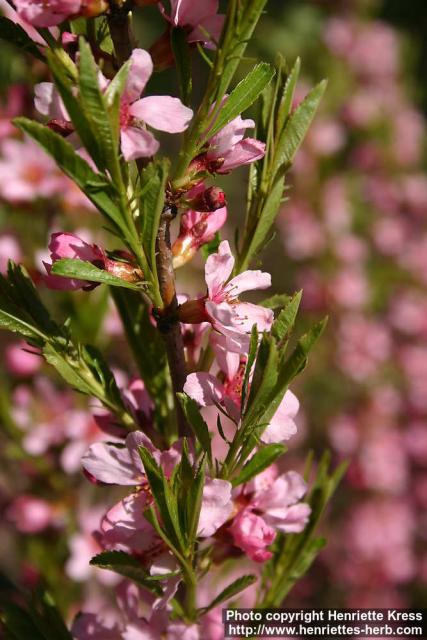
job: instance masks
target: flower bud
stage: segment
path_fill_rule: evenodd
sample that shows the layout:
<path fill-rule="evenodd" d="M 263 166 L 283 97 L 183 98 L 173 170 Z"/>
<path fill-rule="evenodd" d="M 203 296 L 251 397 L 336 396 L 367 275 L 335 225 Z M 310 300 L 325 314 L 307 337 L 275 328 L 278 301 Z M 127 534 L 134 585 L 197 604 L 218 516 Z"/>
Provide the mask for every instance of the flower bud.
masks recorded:
<path fill-rule="evenodd" d="M 183 304 L 178 307 L 178 318 L 182 323 L 191 324 L 198 324 L 209 321 L 209 318 L 205 310 L 205 302 L 203 298 L 198 299 L 189 300 Z"/>
<path fill-rule="evenodd" d="M 106 271 L 119 278 L 127 282 L 132 283 L 140 282 L 144 279 L 143 272 L 137 267 L 127 262 L 118 261 L 109 259 L 106 259 L 105 263 L 105 267 Z"/>
<path fill-rule="evenodd" d="M 74 128 L 71 122 L 66 120 L 58 119 L 52 119 L 46 124 L 50 129 L 59 135 L 64 138 L 68 137 L 70 134 L 74 132 Z"/>
<path fill-rule="evenodd" d="M 188 202 L 188 203 L 193 210 L 200 212 L 213 212 L 225 206 L 226 204 L 226 199 L 224 191 L 220 188 L 215 186 L 209 187 L 211 188 L 206 189 L 199 194 L 192 200 Z"/>
<path fill-rule="evenodd" d="M 182 215 L 179 235 L 172 247 L 173 263 L 174 268 L 179 268 L 192 259 L 199 248 L 203 245 L 213 240 L 217 231 L 224 225 L 227 217 L 227 210 L 225 206 L 211 213 L 189 210 Z"/>
<path fill-rule="evenodd" d="M 79 14 L 80 15 L 89 18 L 98 16 L 106 12 L 109 7 L 109 3 L 104 0 L 83 0 Z"/>

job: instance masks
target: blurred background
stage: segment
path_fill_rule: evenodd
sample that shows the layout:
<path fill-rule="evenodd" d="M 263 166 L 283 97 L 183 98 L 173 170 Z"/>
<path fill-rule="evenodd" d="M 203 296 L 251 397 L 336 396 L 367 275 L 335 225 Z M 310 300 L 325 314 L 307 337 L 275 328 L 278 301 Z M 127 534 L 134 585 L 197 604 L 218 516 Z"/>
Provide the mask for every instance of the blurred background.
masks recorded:
<path fill-rule="evenodd" d="M 263 254 L 263 269 L 272 272 L 274 292 L 304 290 L 299 330 L 328 313 L 329 326 L 295 390 L 300 400 L 299 435 L 291 442 L 286 465 L 299 467 L 310 448 L 318 455 L 329 447 L 336 462 L 349 458 L 349 469 L 323 525 L 328 544 L 307 576 L 290 595 L 289 606 L 424 606 L 427 595 L 427 186 L 426 157 L 427 69 L 427 7 L 423 0 L 350 1 L 271 0 L 249 53 L 248 68 L 255 57 L 273 61 L 279 51 L 291 65 L 298 55 L 302 58 L 302 76 L 297 99 L 324 76 L 329 80 L 326 97 L 288 179 L 288 199 L 279 215 L 275 236 Z M 22 350 L 22 344 L 1 334 L 0 443 L 0 534 L 2 585 L 6 590 L 10 580 L 26 585 L 35 584 L 42 573 L 65 608 L 76 608 L 81 598 L 97 602 L 107 597 L 102 584 L 110 585 L 116 578 L 87 565 L 99 548 L 91 535 L 113 494 L 89 486 L 80 473 L 80 454 L 100 436 L 90 412 L 94 404 L 64 388 L 37 356 Z M 122 385 L 136 372 L 125 349 L 119 320 L 102 286 L 91 293 L 53 294 L 43 287 L 41 275 L 50 232 L 66 229 L 113 249 L 114 241 L 102 231 L 99 219 L 80 193 L 31 142 L 20 138 L 9 119 L 17 114 L 33 115 L 33 84 L 46 79 L 44 66 L 2 43 L 0 47 L 0 86 L 3 103 L 0 112 L 0 270 L 5 269 L 8 258 L 23 262 L 41 288 L 42 294 L 57 319 L 69 318 L 79 337 L 105 349 Z M 222 235 L 231 240 L 244 210 L 245 170 L 222 179 L 229 198 L 229 222 Z M 140 45 L 148 49 L 164 28 L 155 7 L 135 16 Z M 201 259 L 180 274 L 181 290 L 196 294 L 203 286 Z M 150 91 L 173 92 L 173 75 L 167 70 L 152 78 Z M 201 79 L 205 71 L 201 62 L 195 67 Z"/>

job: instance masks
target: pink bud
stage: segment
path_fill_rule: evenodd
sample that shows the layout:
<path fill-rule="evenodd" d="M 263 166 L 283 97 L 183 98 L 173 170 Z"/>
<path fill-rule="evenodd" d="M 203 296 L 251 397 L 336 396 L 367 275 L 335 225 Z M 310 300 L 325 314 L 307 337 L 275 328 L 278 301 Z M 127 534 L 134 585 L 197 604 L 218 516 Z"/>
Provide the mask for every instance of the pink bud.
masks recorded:
<path fill-rule="evenodd" d="M 274 529 L 265 523 L 264 519 L 249 510 L 243 509 L 234 519 L 230 529 L 235 545 L 241 548 L 250 558 L 256 562 L 264 562 L 272 557 L 272 553 L 265 548 L 274 541 L 276 534 Z"/>

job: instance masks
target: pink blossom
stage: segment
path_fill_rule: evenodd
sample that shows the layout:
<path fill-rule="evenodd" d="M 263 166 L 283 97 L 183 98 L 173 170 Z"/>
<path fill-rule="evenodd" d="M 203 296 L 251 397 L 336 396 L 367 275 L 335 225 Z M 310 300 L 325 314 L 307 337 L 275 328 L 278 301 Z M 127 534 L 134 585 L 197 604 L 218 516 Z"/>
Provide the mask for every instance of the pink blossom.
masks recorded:
<path fill-rule="evenodd" d="M 40 498 L 29 495 L 19 495 L 9 507 L 6 514 L 9 520 L 15 523 L 17 530 L 25 534 L 33 534 L 38 533 L 50 526 L 58 523 L 58 516 L 55 509 L 52 504 Z"/>
<path fill-rule="evenodd" d="M 232 484 L 224 480 L 207 478 L 203 490 L 202 503 L 197 532 L 198 536 L 204 538 L 212 536 L 230 517 L 233 510 L 233 504 L 231 496 Z"/>
<path fill-rule="evenodd" d="M 155 154 L 159 148 L 159 144 L 152 134 L 145 128 L 144 123 L 155 129 L 171 133 L 177 133 L 185 131 L 193 115 L 192 110 L 182 104 L 179 99 L 168 96 L 151 96 L 139 99 L 153 71 L 153 64 L 149 53 L 141 49 L 134 49 L 131 56 L 131 65 L 125 89 L 121 100 L 120 115 L 121 137 L 121 147 L 124 158 L 128 161 L 143 157 L 149 157 Z"/>
<path fill-rule="evenodd" d="M 51 264 L 44 262 L 44 265 L 48 274 L 45 278 L 45 282 L 50 289 L 71 290 L 94 288 L 91 282 L 57 276 L 51 273 L 52 265 L 57 261 L 65 258 L 74 259 L 90 262 L 96 266 L 103 268 L 107 259 L 104 251 L 98 246 L 94 244 L 89 244 L 74 234 L 70 233 L 57 232 L 52 235 L 49 245 Z"/>
<path fill-rule="evenodd" d="M 275 530 L 266 523 L 263 518 L 248 510 L 244 509 L 235 517 L 230 529 L 235 545 L 239 547 L 253 560 L 257 562 L 264 562 L 272 557 L 272 552 L 266 549 L 274 540 L 276 536 Z"/>
<path fill-rule="evenodd" d="M 14 235 L 7 233 L 2 233 L 0 236 L 0 273 L 6 274 L 9 260 L 11 260 L 16 263 L 19 263 L 22 259 L 22 251 L 17 239 Z"/>
<path fill-rule="evenodd" d="M 171 16 L 167 15 L 162 3 L 160 3 L 160 10 L 167 20 L 175 27 L 183 28 L 188 32 L 187 39 L 189 43 L 202 42 L 207 48 L 213 48 L 215 42 L 219 40 L 224 22 L 224 15 L 217 15 L 218 9 L 218 0 L 205 0 L 195 3 L 190 0 L 171 0 Z"/>
<path fill-rule="evenodd" d="M 175 465 L 179 462 L 181 455 L 180 443 L 175 443 L 169 450 L 163 451 L 158 450 L 144 433 L 138 430 L 128 434 L 126 438 L 126 446 L 122 448 L 108 443 L 96 443 L 91 446 L 83 457 L 82 462 L 83 467 L 90 477 L 102 483 L 129 486 L 148 486 L 144 468 L 138 450 L 142 446 L 147 449 L 162 468 L 167 476 L 171 474 Z"/>
<path fill-rule="evenodd" d="M 193 115 L 192 110 L 182 104 L 179 99 L 169 96 L 151 96 L 140 98 L 153 71 L 153 64 L 150 54 L 146 51 L 138 48 L 133 50 L 130 60 L 131 64 L 125 88 L 121 98 L 120 109 L 120 135 L 121 149 L 125 160 L 129 161 L 144 157 L 150 157 L 158 151 L 160 145 L 151 132 L 147 131 L 146 125 L 158 130 L 170 133 L 179 133 L 186 130 Z M 44 82 L 36 86 L 35 106 L 39 112 L 53 120 L 68 122 L 70 118 L 60 97 L 53 83 Z M 102 91 L 106 89 L 109 83 L 103 75 L 99 72 L 99 80 Z"/>
<path fill-rule="evenodd" d="M 39 371 L 42 365 L 42 358 L 40 354 L 31 349 L 27 343 L 22 341 L 13 343 L 7 346 L 5 352 L 5 363 L 8 370 L 12 375 L 25 377 L 33 375 Z"/>
<path fill-rule="evenodd" d="M 225 411 L 233 422 L 237 423 L 240 419 L 241 409 L 241 394 L 242 372 L 238 371 L 233 378 L 229 379 L 223 384 L 212 374 L 204 372 L 188 374 L 184 388 L 184 392 L 194 400 L 202 407 L 222 405 Z M 261 440 L 266 443 L 287 441 L 297 430 L 294 420 L 299 408 L 298 398 L 288 389 L 274 416 L 261 435 Z"/>
<path fill-rule="evenodd" d="M 267 273 L 259 271 L 246 271 L 229 280 L 234 266 L 234 260 L 228 241 L 223 241 L 219 246 L 218 252 L 209 256 L 205 265 L 205 276 L 208 292 L 206 298 L 185 303 L 180 309 L 180 320 L 186 322 L 210 321 L 214 329 L 229 339 L 228 349 L 239 353 L 249 345 L 249 334 L 255 323 L 260 332 L 269 330 L 273 320 L 273 311 L 251 303 L 244 303 L 239 300 L 239 294 L 252 289 L 263 289 L 271 286 L 271 276 Z M 191 311 L 194 307 L 196 311 L 195 319 L 191 319 Z"/>
<path fill-rule="evenodd" d="M 67 179 L 60 172 L 52 159 L 33 142 L 27 139 L 22 142 L 17 140 L 7 139 L 1 145 L 2 160 L 0 158 L 0 196 L 5 200 L 13 203 L 30 202 L 40 198 L 49 199 L 61 196 L 66 188 Z"/>
<path fill-rule="evenodd" d="M 200 247 L 214 239 L 216 232 L 225 224 L 227 217 L 227 208 L 223 207 L 212 212 L 200 212 L 192 210 L 188 210 L 181 216 L 179 236 L 175 241 L 173 245 L 172 250 L 174 256 L 173 263 L 175 268 L 180 267 L 193 258 Z"/>
<path fill-rule="evenodd" d="M 82 4 L 81 0 L 49 0 L 48 2 L 41 0 L 16 0 L 15 5 L 19 16 L 31 25 L 35 27 L 47 27 L 57 25 L 72 16 L 78 13 Z"/>
<path fill-rule="evenodd" d="M 214 173 L 225 174 L 230 172 L 238 167 L 252 163 L 262 158 L 265 153 L 265 143 L 252 138 L 244 138 L 245 132 L 247 128 L 252 128 L 256 125 L 253 120 L 249 119 L 244 120 L 239 116 L 224 127 L 217 133 L 208 140 L 208 151 L 201 156 Z"/>

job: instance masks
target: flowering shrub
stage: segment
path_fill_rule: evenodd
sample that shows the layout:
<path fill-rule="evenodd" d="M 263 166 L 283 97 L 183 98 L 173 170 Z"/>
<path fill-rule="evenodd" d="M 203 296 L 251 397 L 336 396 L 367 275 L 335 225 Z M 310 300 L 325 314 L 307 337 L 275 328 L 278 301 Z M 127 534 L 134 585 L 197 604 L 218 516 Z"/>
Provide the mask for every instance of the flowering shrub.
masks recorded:
<path fill-rule="evenodd" d="M 5 233 L 0 239 L 11 260 L 3 263 L 0 284 L 0 326 L 19 335 L 21 342 L 8 345 L 5 358 L 11 380 L 10 403 L 4 402 L 5 439 L 11 471 L 20 470 L 18 494 L 7 496 L 6 516 L 22 534 L 41 534 L 36 545 L 24 535 L 19 582 L 40 587 L 31 602 L 14 595 L 1 613 L 5 629 L 17 640 L 32 637 L 55 638 L 221 638 L 221 604 L 228 602 L 279 607 L 296 581 L 307 571 L 324 541 L 315 534 L 317 523 L 344 470 L 344 464 L 331 473 L 327 454 L 303 475 L 286 467 L 285 445 L 297 431 L 298 400 L 288 387 L 303 368 L 326 323 L 321 320 L 297 340 L 292 337 L 301 295 L 259 296 L 256 303 L 244 300 L 247 292 L 270 288 L 271 274 L 250 267 L 259 262 L 283 199 L 285 177 L 313 119 L 325 86 L 322 81 L 295 107 L 299 65 L 258 63 L 237 84 L 234 78 L 267 0 L 230 0 L 225 16 L 218 13 L 218 2 L 118 2 L 49 2 L 16 2 L 1 20 L 1 36 L 25 50 L 26 62 L 35 75 L 34 109 L 5 107 L 17 129 L 5 129 L 2 149 L 0 194 L 10 212 L 44 210 L 44 248 L 31 257 L 24 234 Z M 241 166 L 249 169 L 246 216 L 233 247 L 221 237 L 228 214 L 226 193 L 216 181 Z M 157 41 L 135 46 L 131 9 L 142 19 L 151 10 L 163 21 L 164 34 Z M 205 261 L 205 294 L 185 294 L 186 277 L 178 269 L 200 254 Z M 180 95 L 151 95 L 153 74 L 172 66 Z M 206 65 L 204 82 L 193 92 L 194 64 Z M 65 623 L 52 603 L 52 595 L 39 585 L 44 577 L 65 614 Z M 114 589 L 117 605 L 113 610 L 99 584 Z M 76 596 L 67 586 L 71 580 L 86 583 Z M 258 120 L 241 116 L 257 102 Z M 41 361 L 45 360 L 59 376 L 53 380 Z"/>

